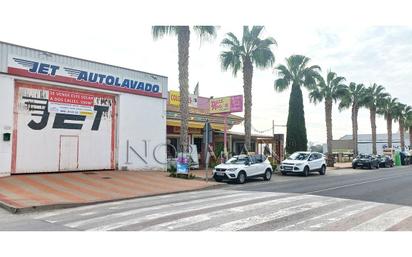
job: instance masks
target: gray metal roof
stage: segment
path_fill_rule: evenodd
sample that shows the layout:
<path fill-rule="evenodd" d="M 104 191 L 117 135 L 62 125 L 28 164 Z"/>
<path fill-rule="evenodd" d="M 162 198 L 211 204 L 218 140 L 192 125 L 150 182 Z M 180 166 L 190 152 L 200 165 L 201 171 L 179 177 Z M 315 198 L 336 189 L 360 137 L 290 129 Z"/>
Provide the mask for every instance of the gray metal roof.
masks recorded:
<path fill-rule="evenodd" d="M 358 142 L 371 142 L 372 140 L 372 135 L 370 134 L 358 134 Z M 385 134 L 377 134 L 377 142 L 383 141 L 381 142 L 387 142 L 387 133 L 383 133 Z M 395 141 L 400 141 L 400 134 L 398 133 L 393 133 L 392 135 L 392 139 L 395 143 Z M 340 140 L 352 140 L 352 134 L 348 134 L 350 135 L 346 135 L 340 138 Z M 405 138 L 409 138 L 409 133 L 405 132 Z"/>

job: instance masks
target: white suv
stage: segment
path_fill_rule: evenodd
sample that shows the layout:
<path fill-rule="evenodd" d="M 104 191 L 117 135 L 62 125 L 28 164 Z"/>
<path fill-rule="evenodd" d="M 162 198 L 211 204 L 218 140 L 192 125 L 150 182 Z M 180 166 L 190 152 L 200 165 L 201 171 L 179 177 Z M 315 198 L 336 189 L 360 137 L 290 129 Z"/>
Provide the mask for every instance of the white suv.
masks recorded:
<path fill-rule="evenodd" d="M 268 159 L 263 155 L 255 155 L 251 156 L 247 155 L 239 155 L 231 158 L 225 163 L 216 166 L 213 171 L 213 178 L 218 182 L 225 180 L 234 180 L 238 183 L 243 184 L 248 177 L 263 177 L 264 180 L 270 180 L 273 172 L 272 167 Z"/>
<path fill-rule="evenodd" d="M 319 172 L 321 176 L 326 174 L 326 162 L 325 157 L 323 154 L 316 152 L 295 152 L 282 162 L 280 168 L 282 175 L 287 175 L 287 173 L 301 173 L 305 176 L 308 176 L 310 172 Z"/>

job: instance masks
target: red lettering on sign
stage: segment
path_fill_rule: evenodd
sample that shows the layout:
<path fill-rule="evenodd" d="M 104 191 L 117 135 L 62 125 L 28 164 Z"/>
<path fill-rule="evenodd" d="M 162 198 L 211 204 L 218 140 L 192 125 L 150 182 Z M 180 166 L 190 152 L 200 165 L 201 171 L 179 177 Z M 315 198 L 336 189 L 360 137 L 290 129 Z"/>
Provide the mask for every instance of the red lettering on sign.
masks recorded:
<path fill-rule="evenodd" d="M 77 93 L 62 91 L 49 90 L 49 101 L 52 102 L 68 104 L 81 105 L 89 106 L 93 106 L 94 102 L 94 96 L 80 93 Z"/>

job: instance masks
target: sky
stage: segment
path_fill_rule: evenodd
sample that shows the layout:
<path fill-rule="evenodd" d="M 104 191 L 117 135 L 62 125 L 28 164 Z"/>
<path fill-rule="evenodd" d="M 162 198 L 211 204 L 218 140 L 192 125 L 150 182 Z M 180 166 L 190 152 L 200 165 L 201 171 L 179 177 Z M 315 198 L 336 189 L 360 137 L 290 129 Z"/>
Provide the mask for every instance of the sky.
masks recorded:
<path fill-rule="evenodd" d="M 151 34 L 151 26 L 162 24 L 205 24 L 220 25 L 216 39 L 201 42 L 195 34 L 191 33 L 189 69 L 190 92 L 199 81 L 201 95 L 218 97 L 239 94 L 243 94 L 242 73 L 235 78 L 230 71 L 223 71 L 220 64 L 219 55 L 223 48 L 219 45 L 226 33 L 232 32 L 241 37 L 242 25 L 247 24 L 258 24 L 266 26 L 261 37 L 274 37 L 278 44 L 273 50 L 276 59 L 275 66 L 285 62 L 285 58 L 293 54 L 301 54 L 311 58 L 311 64 L 320 65 L 323 75 L 330 69 L 350 82 L 363 83 L 367 85 L 374 83 L 383 85 L 392 96 L 407 104 L 412 104 L 410 97 L 412 90 L 412 24 L 404 21 L 408 14 L 401 8 L 398 13 L 389 12 L 393 5 L 387 8 L 378 1 L 374 1 L 376 10 L 372 10 L 373 16 L 362 16 L 362 8 L 367 9 L 369 5 L 360 6 L 361 10 L 351 9 L 346 5 L 338 12 L 324 12 L 324 16 L 310 14 L 313 7 L 309 5 L 296 10 L 296 15 L 299 19 L 289 19 L 293 12 L 288 12 L 294 3 L 288 3 L 277 10 L 279 15 L 261 15 L 267 18 L 262 20 L 260 14 L 253 17 L 239 15 L 233 12 L 233 18 L 220 19 L 230 5 L 225 3 L 220 3 L 221 9 L 215 9 L 211 6 L 199 6 L 187 1 L 183 1 L 192 11 L 185 16 L 170 12 L 171 3 L 155 1 L 140 7 L 126 1 L 105 1 L 93 2 L 71 1 L 70 4 L 55 6 L 55 1 L 15 1 L 4 2 L 0 11 L 0 21 L 3 25 L 0 30 L 0 41 L 3 41 L 48 51 L 168 76 L 169 90 L 178 88 L 177 38 L 173 36 L 154 41 Z M 280 93 L 274 91 L 274 82 L 277 77 L 273 67 L 263 70 L 254 69 L 253 88 L 252 126 L 258 131 L 271 129 L 273 119 L 276 125 L 286 125 L 290 89 Z M 304 88 L 303 92 L 308 140 L 317 143 L 324 143 L 326 139 L 326 130 L 323 103 L 315 105 L 309 102 L 308 93 Z M 351 123 L 350 110 L 339 112 L 336 104 L 333 111 L 333 134 L 335 140 L 351 132 Z M 369 110 L 361 109 L 359 116 L 359 133 L 370 133 Z M 382 117 L 377 118 L 377 133 L 386 133 L 386 123 Z M 275 133 L 285 133 L 285 127 L 275 127 Z M 327 1 L 313 0 L 314 4 L 324 5 Z M 259 12 L 266 14 L 271 10 L 262 7 Z M 243 131 L 242 126 L 236 126 L 234 131 Z M 347 18 L 336 18 L 340 15 Z"/>

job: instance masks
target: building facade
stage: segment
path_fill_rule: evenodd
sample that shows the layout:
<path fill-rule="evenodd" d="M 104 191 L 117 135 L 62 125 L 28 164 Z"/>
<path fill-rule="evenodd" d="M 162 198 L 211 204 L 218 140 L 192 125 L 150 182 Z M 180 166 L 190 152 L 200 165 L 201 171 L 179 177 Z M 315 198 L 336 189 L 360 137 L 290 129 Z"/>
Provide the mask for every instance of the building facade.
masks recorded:
<path fill-rule="evenodd" d="M 352 135 L 346 135 L 337 140 L 332 140 L 332 146 L 334 154 L 342 153 L 347 154 L 353 154 L 353 146 Z M 358 153 L 372 154 L 372 134 L 358 134 Z M 388 147 L 388 138 L 386 133 L 382 134 L 377 134 L 377 154 L 383 154 L 383 150 Z M 400 148 L 400 134 L 395 132 L 392 136 L 392 148 Z M 409 133 L 405 132 L 405 137 L 404 135 L 405 143 L 405 147 L 407 148 L 411 146 L 409 139 Z M 327 151 L 327 147 L 324 143 L 323 148 L 325 154 Z"/>
<path fill-rule="evenodd" d="M 62 55 L 0 42 L 0 132 L 2 136 L 0 142 L 0 176 L 6 176 L 12 174 L 70 171 L 126 169 L 131 170 L 166 169 L 166 121 L 167 77 Z"/>

